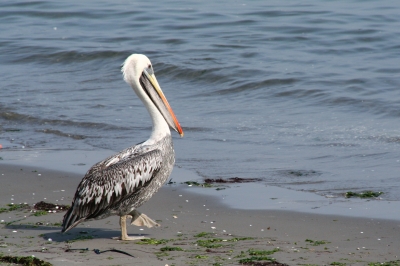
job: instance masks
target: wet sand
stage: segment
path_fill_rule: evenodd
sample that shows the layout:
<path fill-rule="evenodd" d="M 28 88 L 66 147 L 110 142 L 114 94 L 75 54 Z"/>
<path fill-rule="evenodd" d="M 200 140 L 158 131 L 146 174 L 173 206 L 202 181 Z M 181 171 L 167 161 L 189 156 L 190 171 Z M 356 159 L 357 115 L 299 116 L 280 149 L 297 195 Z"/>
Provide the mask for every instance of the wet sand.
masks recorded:
<path fill-rule="evenodd" d="M 29 207 L 0 213 L 0 251 L 1 255 L 24 256 L 34 256 L 55 265 L 71 265 L 75 264 L 94 265 L 240 265 L 244 259 L 268 257 L 280 263 L 290 265 L 366 265 L 379 262 L 397 261 L 400 254 L 400 221 L 313 214 L 272 210 L 240 210 L 228 208 L 220 203 L 215 197 L 190 193 L 180 184 L 166 185 L 148 202 L 138 210 L 161 223 L 161 228 L 147 228 L 128 226 L 129 235 L 141 235 L 158 240 L 145 245 L 143 241 L 117 241 L 110 238 L 119 235 L 118 217 L 110 217 L 106 219 L 82 223 L 67 233 L 61 235 L 60 226 L 64 212 L 50 213 L 36 217 L 32 205 L 40 201 L 60 204 L 71 204 L 76 187 L 83 176 L 75 174 L 40 169 L 30 166 L 20 166 L 0 164 L 1 185 L 0 190 L 0 208 L 8 209 L 7 204 L 27 203 Z M 129 253 L 135 257 L 112 251 L 96 254 L 94 248 L 102 251 L 115 249 Z M 69 249 L 88 249 L 88 251 L 77 251 L 65 252 Z M 261 260 L 259 265 L 268 265 L 269 260 Z M 276 251 L 267 256 L 265 251 Z"/>

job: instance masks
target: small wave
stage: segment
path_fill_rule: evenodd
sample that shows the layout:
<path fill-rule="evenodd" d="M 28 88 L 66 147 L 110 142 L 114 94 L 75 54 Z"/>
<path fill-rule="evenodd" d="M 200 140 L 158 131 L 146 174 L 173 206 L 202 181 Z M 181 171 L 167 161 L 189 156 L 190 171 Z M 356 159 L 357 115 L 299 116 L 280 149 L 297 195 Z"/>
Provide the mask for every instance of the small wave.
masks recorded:
<path fill-rule="evenodd" d="M 27 1 L 20 2 L 16 2 L 12 1 L 9 3 L 2 4 L 3 9 L 4 8 L 11 7 L 20 7 L 18 8 L 25 7 L 37 7 L 41 5 L 47 3 L 43 1 L 39 1 L 25 2 Z"/>
<path fill-rule="evenodd" d="M 263 18 L 280 17 L 293 16 L 297 16 L 301 17 L 306 16 L 306 17 L 314 15 L 322 15 L 326 16 L 331 12 L 325 11 L 307 11 L 301 10 L 301 12 L 297 11 L 276 10 L 263 10 L 265 11 L 261 11 L 249 12 L 245 13 L 246 16 L 257 16 Z"/>
<path fill-rule="evenodd" d="M 295 83 L 299 81 L 298 79 L 292 78 L 288 78 L 286 79 L 269 79 L 259 82 L 255 81 L 247 82 L 239 82 L 242 83 L 238 85 L 234 84 L 233 83 L 234 86 L 229 87 L 229 88 L 217 90 L 210 92 L 204 93 L 201 95 L 225 95 L 241 93 L 241 92 L 246 91 L 257 90 L 275 86 L 290 85 Z M 236 83 L 238 82 L 233 82 Z"/>
<path fill-rule="evenodd" d="M 341 142 L 343 143 L 336 142 L 332 142 L 330 143 L 317 144 L 313 144 L 310 146 L 319 147 L 361 147 L 361 145 L 359 144 L 351 143 L 347 143 Z"/>
<path fill-rule="evenodd" d="M 37 117 L 25 114 L 21 114 L 16 112 L 10 111 L 2 111 L 0 114 L 0 119 L 2 119 L 23 124 L 43 125 L 52 126 L 61 126 L 72 127 L 89 128 L 93 129 L 94 128 L 104 130 L 112 130 L 116 129 L 123 130 L 129 130 L 132 128 L 124 127 L 116 127 L 116 126 L 103 123 L 83 122 L 77 122 L 68 120 L 50 119 L 44 119 Z"/>
<path fill-rule="evenodd" d="M 86 136 L 75 134 L 73 134 L 65 133 L 59 130 L 49 129 L 45 129 L 41 130 L 36 130 L 36 132 L 38 132 L 48 134 L 52 134 L 58 136 L 66 137 L 71 138 L 77 140 L 81 140 L 86 138 Z"/>
<path fill-rule="evenodd" d="M 184 131 L 187 132 L 207 132 L 211 130 L 210 128 L 202 127 L 184 127 Z"/>
<path fill-rule="evenodd" d="M 398 136 L 370 136 L 366 139 L 388 143 L 400 144 L 400 137 Z"/>
<path fill-rule="evenodd" d="M 4 17 L 7 16 L 12 16 L 29 17 L 49 19 L 75 18 L 96 19 L 100 19 L 109 14 L 105 11 L 98 11 L 90 10 L 90 12 L 86 11 L 79 11 L 69 12 L 64 10 L 60 11 L 55 11 L 53 8 L 47 11 L 38 9 L 38 5 L 45 2 L 36 2 L 35 10 L 14 10 L 10 9 L 6 10 L 0 12 L 0 16 Z M 20 8 L 22 6 L 16 6 L 14 4 L 6 7 L 9 8 L 16 7 Z M 26 7 L 28 6 L 23 6 Z"/>
<path fill-rule="evenodd" d="M 231 80 L 230 78 L 223 75 L 217 74 L 223 69 L 221 68 L 194 69 L 186 67 L 184 68 L 180 66 L 166 63 L 159 62 L 161 63 L 156 63 L 156 72 L 157 76 L 162 76 L 160 75 L 168 76 L 172 79 L 176 80 L 193 81 L 202 81 L 206 83 L 223 83 Z M 206 60 L 212 60 L 211 58 Z"/>
<path fill-rule="evenodd" d="M 97 60 L 106 60 L 115 58 L 120 60 L 122 62 L 123 58 L 127 57 L 130 53 L 125 51 L 116 51 L 108 50 L 88 52 L 70 51 L 61 51 L 49 53 L 48 54 L 49 50 L 55 50 L 41 47 L 21 47 L 21 50 L 30 50 L 30 52 L 25 54 L 27 56 L 21 55 L 12 61 L 12 63 L 37 63 L 46 64 L 62 63 L 64 64 L 89 62 Z M 36 50 L 36 52 L 32 54 L 32 50 Z"/>

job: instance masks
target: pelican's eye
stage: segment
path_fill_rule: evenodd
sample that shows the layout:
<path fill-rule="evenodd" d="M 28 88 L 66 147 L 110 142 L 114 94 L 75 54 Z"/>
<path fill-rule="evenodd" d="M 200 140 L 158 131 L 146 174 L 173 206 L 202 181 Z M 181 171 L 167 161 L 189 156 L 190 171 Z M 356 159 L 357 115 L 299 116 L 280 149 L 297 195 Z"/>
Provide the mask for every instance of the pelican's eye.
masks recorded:
<path fill-rule="evenodd" d="M 155 74 L 154 73 L 153 68 L 152 70 L 152 66 L 150 63 L 147 68 L 147 72 L 151 75 Z"/>

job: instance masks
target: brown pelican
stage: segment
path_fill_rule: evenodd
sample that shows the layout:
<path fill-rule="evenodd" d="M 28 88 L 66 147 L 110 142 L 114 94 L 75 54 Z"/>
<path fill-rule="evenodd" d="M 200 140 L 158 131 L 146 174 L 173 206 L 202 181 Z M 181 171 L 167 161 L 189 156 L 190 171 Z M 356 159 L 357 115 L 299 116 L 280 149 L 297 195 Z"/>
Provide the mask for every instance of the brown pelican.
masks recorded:
<path fill-rule="evenodd" d="M 153 126 L 150 138 L 146 141 L 126 149 L 96 164 L 90 168 L 78 186 L 71 207 L 64 216 L 62 232 L 66 232 L 80 223 L 87 220 L 106 218 L 111 215 L 120 215 L 121 240 L 135 240 L 143 237 L 128 237 L 126 229 L 126 219 L 132 217 L 132 225 L 158 226 L 158 224 L 144 214 L 139 213 L 136 209 L 149 199 L 165 182 L 168 178 L 175 162 L 173 145 L 169 126 L 183 136 L 183 131 L 176 117 L 162 91 L 155 76 L 151 62 L 145 55 L 133 54 L 125 60 L 121 70 L 125 81 L 130 85 L 146 107 L 152 119 Z"/>

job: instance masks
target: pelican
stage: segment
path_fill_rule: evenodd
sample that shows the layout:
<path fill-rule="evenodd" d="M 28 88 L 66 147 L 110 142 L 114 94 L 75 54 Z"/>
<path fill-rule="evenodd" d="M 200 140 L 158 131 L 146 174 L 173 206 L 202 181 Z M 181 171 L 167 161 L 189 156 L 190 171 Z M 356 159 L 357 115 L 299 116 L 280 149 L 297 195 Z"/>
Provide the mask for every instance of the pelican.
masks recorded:
<path fill-rule="evenodd" d="M 131 237 L 127 236 L 126 223 L 127 218 L 132 218 L 132 225 L 152 227 L 159 225 L 145 214 L 140 213 L 136 209 L 152 197 L 166 181 L 170 175 L 175 161 L 170 127 L 176 131 L 183 137 L 183 131 L 177 119 L 157 81 L 151 62 L 145 55 L 137 54 L 132 54 L 125 61 L 121 70 L 123 74 L 124 81 L 130 85 L 147 109 L 151 117 L 153 126 L 150 138 L 144 142 L 128 148 L 96 164 L 89 169 L 78 186 L 70 208 L 63 218 L 62 233 L 67 231 L 84 221 L 96 219 L 102 219 L 114 215 L 120 216 L 121 236 L 116 238 L 123 240 L 136 240 L 144 237 Z"/>

